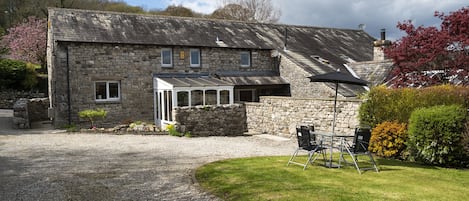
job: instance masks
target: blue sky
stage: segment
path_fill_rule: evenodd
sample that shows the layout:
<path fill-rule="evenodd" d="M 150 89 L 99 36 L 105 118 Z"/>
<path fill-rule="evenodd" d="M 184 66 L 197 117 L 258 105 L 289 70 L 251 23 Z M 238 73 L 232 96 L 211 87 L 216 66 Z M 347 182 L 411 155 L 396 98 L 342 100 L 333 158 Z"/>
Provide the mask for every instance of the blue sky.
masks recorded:
<path fill-rule="evenodd" d="M 280 10 L 282 14 L 279 23 L 286 24 L 340 28 L 357 29 L 359 24 L 365 24 L 365 31 L 374 37 L 379 38 L 380 29 L 385 28 L 386 30 L 388 39 L 393 40 L 403 37 L 403 33 L 396 28 L 397 22 L 407 20 L 412 20 L 414 25 L 433 26 L 438 26 L 440 22 L 439 18 L 433 17 L 434 11 L 441 11 L 448 14 L 451 11 L 455 11 L 465 6 L 469 6 L 469 1 L 465 0 L 272 0 L 274 6 Z M 222 0 L 124 0 L 127 4 L 135 6 L 141 6 L 145 9 L 164 9 L 169 5 L 182 5 L 191 9 L 197 12 L 208 14 L 212 12 L 221 5 Z"/>

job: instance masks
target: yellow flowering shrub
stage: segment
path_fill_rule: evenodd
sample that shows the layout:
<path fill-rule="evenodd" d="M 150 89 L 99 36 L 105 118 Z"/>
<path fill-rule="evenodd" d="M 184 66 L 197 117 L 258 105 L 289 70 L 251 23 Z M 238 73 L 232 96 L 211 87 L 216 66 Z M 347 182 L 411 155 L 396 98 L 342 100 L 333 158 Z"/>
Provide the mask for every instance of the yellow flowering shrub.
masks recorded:
<path fill-rule="evenodd" d="M 370 140 L 369 150 L 375 153 L 379 156 L 383 157 L 392 158 L 400 157 L 401 152 L 405 150 L 406 146 L 405 144 L 408 136 L 407 131 L 407 125 L 404 123 L 400 123 L 396 121 L 391 122 L 387 121 L 379 124 L 372 130 L 372 134 Z"/>

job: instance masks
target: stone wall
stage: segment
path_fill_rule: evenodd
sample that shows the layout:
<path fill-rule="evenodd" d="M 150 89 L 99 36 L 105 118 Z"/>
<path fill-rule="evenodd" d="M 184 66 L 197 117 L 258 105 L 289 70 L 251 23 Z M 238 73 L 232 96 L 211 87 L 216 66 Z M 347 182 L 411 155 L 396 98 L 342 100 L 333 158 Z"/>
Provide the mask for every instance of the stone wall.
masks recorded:
<path fill-rule="evenodd" d="M 19 91 L 6 89 L 2 89 L 1 91 L 0 89 L 0 108 L 3 109 L 13 109 L 13 107 L 16 101 L 17 101 L 21 98 L 28 98 L 26 99 L 35 98 L 41 98 L 46 97 L 46 94 L 42 93 L 33 92 L 27 91 Z"/>
<path fill-rule="evenodd" d="M 31 123 L 29 119 L 28 104 L 29 100 L 24 98 L 22 98 L 15 102 L 15 103 L 13 107 L 13 127 L 15 128 L 26 129 L 31 128 Z"/>
<path fill-rule="evenodd" d="M 94 43 L 66 43 L 60 42 L 54 46 L 54 51 L 48 50 L 52 61 L 49 65 L 50 81 L 49 85 L 54 116 L 54 126 L 59 127 L 69 124 L 81 124 L 77 113 L 81 110 L 102 108 L 109 112 L 102 126 L 107 127 L 130 121 L 145 121 L 154 122 L 153 73 L 209 73 L 221 70 L 234 71 L 263 71 L 276 69 L 269 50 L 251 50 L 251 67 L 240 67 L 240 52 L 244 50 L 224 48 L 200 48 L 201 54 L 201 67 L 190 67 L 189 55 L 191 47 L 172 47 L 173 57 L 173 67 L 165 67 L 161 66 L 161 49 L 167 47 L 147 45 L 102 44 Z M 120 100 L 108 102 L 95 101 L 95 81 L 117 81 L 120 85 Z"/>
<path fill-rule="evenodd" d="M 264 133 L 289 137 L 294 134 L 296 126 L 302 124 L 314 125 L 315 130 L 324 131 L 332 131 L 333 113 L 334 99 L 328 99 L 302 98 L 283 97 L 262 96 L 259 103 L 245 103 L 246 107 L 246 114 L 249 133 Z M 336 133 L 352 134 L 355 127 L 359 125 L 358 115 L 358 111 L 361 101 L 357 100 L 337 100 L 337 110 Z"/>
<path fill-rule="evenodd" d="M 50 105 L 49 103 L 50 103 L 48 98 L 32 98 L 34 99 L 29 99 L 28 106 L 29 118 L 31 122 L 42 121 L 44 121 L 49 120 L 48 113 L 48 109 Z"/>
<path fill-rule="evenodd" d="M 175 109 L 175 119 L 178 124 L 178 130 L 183 133 L 186 132 L 190 132 L 192 136 L 234 136 L 241 135 L 247 131 L 246 116 L 246 111 L 244 105 L 240 104 L 233 105 L 211 106 L 182 107 Z"/>
<path fill-rule="evenodd" d="M 48 98 L 42 98 L 28 99 L 22 98 L 15 102 L 13 109 L 13 123 L 15 128 L 26 129 L 31 127 L 31 123 L 37 121 L 41 121 L 48 120 L 48 111 L 49 103 Z"/>

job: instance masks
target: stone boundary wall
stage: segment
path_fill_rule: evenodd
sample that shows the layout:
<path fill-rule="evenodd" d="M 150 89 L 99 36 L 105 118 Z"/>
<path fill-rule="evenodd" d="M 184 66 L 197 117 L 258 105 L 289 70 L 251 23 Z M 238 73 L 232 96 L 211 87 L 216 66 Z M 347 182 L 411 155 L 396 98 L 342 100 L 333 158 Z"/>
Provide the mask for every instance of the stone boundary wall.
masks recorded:
<path fill-rule="evenodd" d="M 334 99 L 300 98 L 285 97 L 263 96 L 258 103 L 245 103 L 248 128 L 249 133 L 263 133 L 282 136 L 289 137 L 295 133 L 295 128 L 301 124 L 314 125 L 316 131 L 332 131 Z M 358 109 L 361 104 L 361 100 L 337 100 L 337 109 L 336 132 L 353 135 L 354 128 L 359 125 L 358 114 Z"/>
<path fill-rule="evenodd" d="M 15 103 L 13 107 L 13 120 L 14 128 L 27 129 L 31 128 L 31 123 L 29 119 L 28 104 L 29 100 L 24 98 L 22 98 L 15 102 Z"/>
<path fill-rule="evenodd" d="M 37 121 L 41 121 L 48 120 L 48 116 L 49 98 L 38 98 L 30 99 L 22 98 L 15 102 L 13 109 L 13 123 L 14 128 L 26 129 L 31 128 L 31 123 Z"/>
<path fill-rule="evenodd" d="M 242 135 L 247 131 L 246 112 L 244 105 L 240 104 L 235 104 L 233 105 L 211 106 L 181 107 L 174 109 L 175 114 L 175 119 L 177 123 L 177 128 L 181 133 L 190 132 L 192 136 L 202 137 L 203 136 L 235 136 Z"/>
<path fill-rule="evenodd" d="M 16 101 L 17 101 L 21 98 L 31 99 L 32 98 L 43 98 L 48 96 L 44 93 L 41 93 L 25 91 L 21 91 L 6 89 L 1 89 L 0 92 L 0 108 L 3 109 L 13 109 L 13 107 Z"/>
<path fill-rule="evenodd" d="M 31 122 L 42 121 L 50 120 L 48 116 L 48 109 L 50 105 L 50 102 L 48 98 L 32 98 L 34 99 L 29 99 L 28 109 L 29 113 L 29 117 Z"/>

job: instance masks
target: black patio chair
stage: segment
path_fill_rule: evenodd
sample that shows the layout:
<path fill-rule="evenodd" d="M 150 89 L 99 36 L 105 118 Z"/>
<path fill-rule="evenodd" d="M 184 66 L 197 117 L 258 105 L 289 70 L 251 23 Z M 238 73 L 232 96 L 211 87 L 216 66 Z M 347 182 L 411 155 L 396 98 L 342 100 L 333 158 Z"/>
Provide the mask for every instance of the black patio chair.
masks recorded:
<path fill-rule="evenodd" d="M 371 136 L 371 129 L 369 128 L 356 128 L 354 137 L 353 144 L 351 144 L 347 142 L 344 143 L 344 147 L 348 153 L 351 157 L 355 167 L 359 173 L 360 175 L 363 171 L 370 170 L 374 170 L 377 172 L 379 172 L 375 161 L 372 155 L 368 150 L 369 143 Z M 359 161 L 359 156 L 367 156 L 367 157 L 369 161 L 369 167 L 360 167 L 358 163 L 363 164 L 363 161 Z M 340 159 L 345 161 L 344 156 L 343 157 L 344 152 L 342 150 L 341 154 Z"/>
<path fill-rule="evenodd" d="M 314 127 L 312 126 L 301 126 L 298 128 L 296 128 L 296 134 L 298 143 L 298 147 L 293 154 L 289 160 L 287 164 L 287 166 L 290 164 L 294 164 L 302 166 L 304 171 L 307 168 L 308 164 L 313 164 L 313 163 L 317 158 L 319 153 L 323 155 L 324 160 L 324 164 L 326 160 L 325 151 L 324 151 L 326 148 L 322 146 L 322 141 L 317 141 L 316 139 L 316 135 L 312 132 L 314 132 Z M 295 160 L 301 150 L 307 152 L 308 156 L 306 162 L 304 163 L 296 161 Z"/>

